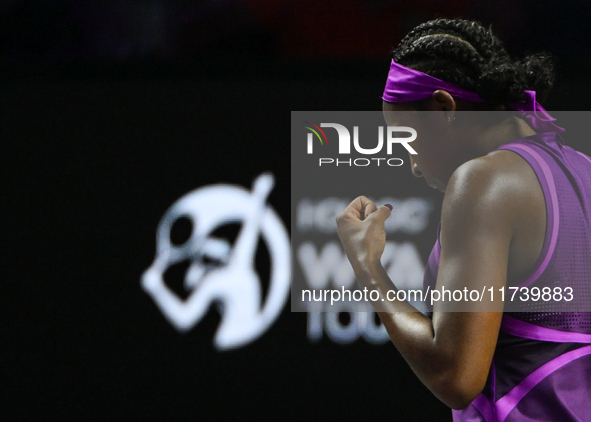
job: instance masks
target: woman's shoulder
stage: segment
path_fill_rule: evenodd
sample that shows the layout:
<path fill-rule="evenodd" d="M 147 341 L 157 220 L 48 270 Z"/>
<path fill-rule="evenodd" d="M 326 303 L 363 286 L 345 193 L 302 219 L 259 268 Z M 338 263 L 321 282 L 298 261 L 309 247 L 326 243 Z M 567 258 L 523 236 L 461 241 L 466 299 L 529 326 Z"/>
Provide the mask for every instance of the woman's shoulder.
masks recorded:
<path fill-rule="evenodd" d="M 448 184 L 445 195 L 448 200 L 460 200 L 464 202 L 471 202 L 476 201 L 495 208 L 514 205 L 526 201 L 528 197 L 540 187 L 536 174 L 527 161 L 517 154 L 509 150 L 496 150 L 484 156 L 467 161 L 455 170 Z"/>
<path fill-rule="evenodd" d="M 544 193 L 533 169 L 520 155 L 508 150 L 497 150 L 487 155 L 466 162 L 455 171 L 446 190 L 442 212 L 442 222 L 447 221 L 449 226 L 466 230 L 472 227 L 477 228 L 470 232 L 479 239 L 488 236 L 501 238 L 507 249 L 501 253 L 508 255 L 507 277 L 510 282 L 523 276 L 535 264 L 543 245 L 546 226 L 546 214 Z"/>
<path fill-rule="evenodd" d="M 545 228 L 545 203 L 544 194 L 536 173 L 526 160 L 516 153 L 508 150 L 496 150 L 486 155 L 470 160 L 460 166 L 453 174 L 447 186 L 442 207 L 442 219 L 460 219 L 459 223 L 502 227 L 514 233 L 519 232 L 536 233 Z"/>

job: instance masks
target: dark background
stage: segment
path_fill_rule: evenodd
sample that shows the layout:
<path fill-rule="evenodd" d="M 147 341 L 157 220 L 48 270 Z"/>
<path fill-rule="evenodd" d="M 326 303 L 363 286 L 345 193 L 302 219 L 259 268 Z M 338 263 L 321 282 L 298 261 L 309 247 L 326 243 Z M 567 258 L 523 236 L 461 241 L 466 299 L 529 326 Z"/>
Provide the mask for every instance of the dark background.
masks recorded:
<path fill-rule="evenodd" d="M 387 1 L 383 0 L 299 1 L 199 1 L 17 0 L 0 2 L 0 131 L 3 141 L 1 198 L 4 220 L 2 261 L 5 311 L 2 367 L 3 420 L 155 420 L 275 418 L 304 419 L 451 420 L 450 412 L 423 387 L 392 345 L 372 346 L 360 340 L 348 346 L 336 345 L 326 338 L 312 345 L 306 337 L 306 313 L 290 313 L 288 305 L 273 326 L 254 343 L 230 352 L 217 352 L 211 342 L 220 318 L 214 307 L 194 329 L 182 335 L 173 329 L 140 286 L 140 276 L 154 259 L 156 227 L 165 210 L 188 191 L 211 183 L 226 182 L 249 187 L 256 176 L 271 170 L 277 183 L 268 200 L 290 227 L 289 111 L 293 110 L 379 110 L 383 85 L 389 67 L 388 51 L 416 24 L 438 16 L 474 18 L 494 27 L 511 53 L 521 56 L 527 51 L 547 50 L 556 57 L 558 80 L 555 91 L 543 105 L 549 110 L 588 110 L 591 60 L 590 4 L 572 1 Z M 588 139 L 566 139 L 588 155 L 591 151 Z"/>

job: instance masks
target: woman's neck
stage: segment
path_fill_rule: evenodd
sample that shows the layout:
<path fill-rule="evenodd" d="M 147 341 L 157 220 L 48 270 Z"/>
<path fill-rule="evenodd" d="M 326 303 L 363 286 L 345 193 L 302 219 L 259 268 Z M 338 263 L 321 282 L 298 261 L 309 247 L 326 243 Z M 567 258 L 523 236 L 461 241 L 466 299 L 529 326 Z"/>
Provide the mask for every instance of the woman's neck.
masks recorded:
<path fill-rule="evenodd" d="M 475 148 L 475 157 L 487 155 L 487 154 L 503 145 L 518 139 L 537 134 L 522 118 L 512 115 L 498 123 L 481 130 L 477 137 L 474 137 L 478 140 L 472 144 Z"/>

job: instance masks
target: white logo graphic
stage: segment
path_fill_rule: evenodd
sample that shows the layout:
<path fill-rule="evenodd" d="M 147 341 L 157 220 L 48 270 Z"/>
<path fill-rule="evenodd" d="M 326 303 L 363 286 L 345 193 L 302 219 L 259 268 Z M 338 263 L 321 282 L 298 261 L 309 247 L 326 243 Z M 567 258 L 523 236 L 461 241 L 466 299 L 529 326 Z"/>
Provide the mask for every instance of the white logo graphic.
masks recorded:
<path fill-rule="evenodd" d="M 160 222 L 157 234 L 157 253 L 153 263 L 142 276 L 142 287 L 153 299 L 170 323 L 180 331 L 188 331 L 199 322 L 213 301 L 219 302 L 222 320 L 214 338 L 214 344 L 219 349 L 228 349 L 242 346 L 261 336 L 274 321 L 283 308 L 288 296 L 291 273 L 290 244 L 288 234 L 280 219 L 273 209 L 265 203 L 274 183 L 273 175 L 263 174 L 254 181 L 252 192 L 240 187 L 228 185 L 207 186 L 196 190 L 184 196 L 171 206 Z M 270 278 L 266 301 L 261 310 L 262 292 L 260 280 L 254 266 L 254 261 L 260 234 L 269 252 L 271 264 Z M 184 301 L 165 284 L 163 274 L 171 265 L 188 260 L 190 264 L 184 279 L 185 288 L 192 291 Z M 170 236 L 172 225 L 180 218 L 189 218 L 194 226 L 189 239 L 181 246 L 172 245 Z M 214 237 L 210 234 L 222 225 L 241 222 L 242 226 L 232 248 L 227 240 Z"/>
<path fill-rule="evenodd" d="M 410 154 L 417 155 L 416 151 L 408 144 L 417 139 L 417 134 L 416 130 L 410 127 L 400 126 L 387 126 L 387 154 L 392 155 L 392 144 L 398 143 L 404 146 Z M 350 154 L 351 146 L 351 138 L 349 130 L 343 125 L 335 123 L 321 123 L 320 126 L 336 129 L 339 137 L 339 154 Z M 359 130 L 358 126 L 354 126 L 353 141 L 356 151 L 362 154 L 370 155 L 378 153 L 382 150 L 384 143 L 384 133 L 382 125 L 378 127 L 378 144 L 375 148 L 367 149 L 361 147 L 359 140 Z M 307 139 L 307 154 L 313 154 L 312 141 L 312 135 L 310 132 Z M 410 133 L 411 137 L 397 137 L 399 132 L 406 133 Z"/>
<path fill-rule="evenodd" d="M 401 126 L 387 126 L 385 136 L 383 126 L 378 126 L 378 141 L 377 146 L 370 148 L 365 148 L 360 145 L 359 134 L 359 126 L 353 126 L 353 144 L 357 153 L 364 155 L 373 155 L 381 152 L 385 143 L 388 156 L 393 154 L 393 144 L 401 144 L 412 155 L 417 155 L 417 152 L 408 144 L 417 138 L 417 131 L 411 127 Z M 399 167 L 405 162 L 400 158 L 374 157 L 364 157 L 343 159 L 328 157 L 323 157 L 318 159 L 319 167 L 326 166 L 343 166 L 356 167 L 381 166 Z M 312 124 L 322 134 L 328 146 L 328 141 L 322 128 L 333 128 L 337 131 L 338 137 L 338 147 L 339 155 L 347 155 L 351 154 L 351 135 L 349 131 L 345 126 L 335 123 L 320 123 L 320 126 Z M 313 133 L 307 133 L 307 155 L 313 154 Z M 315 133 L 322 144 L 322 139 L 316 130 L 308 126 L 303 126 Z M 400 137 L 404 133 L 407 133 L 411 136 Z M 325 146 L 322 151 L 326 151 Z"/>

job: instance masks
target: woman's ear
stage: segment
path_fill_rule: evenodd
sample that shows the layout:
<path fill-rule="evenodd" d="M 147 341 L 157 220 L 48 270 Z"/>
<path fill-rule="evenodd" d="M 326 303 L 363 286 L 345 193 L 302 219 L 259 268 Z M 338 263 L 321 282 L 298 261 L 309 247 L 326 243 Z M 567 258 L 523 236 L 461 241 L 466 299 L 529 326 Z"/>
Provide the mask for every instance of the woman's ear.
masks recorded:
<path fill-rule="evenodd" d="M 428 110 L 433 111 L 440 111 L 444 112 L 444 117 L 447 122 L 451 124 L 455 119 L 455 114 L 457 105 L 452 95 L 448 92 L 444 90 L 435 90 L 432 95 L 431 101 L 428 101 Z"/>

